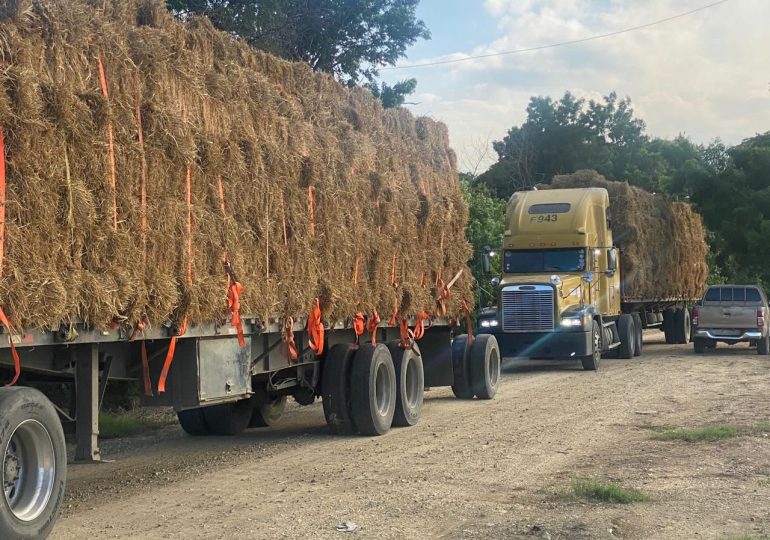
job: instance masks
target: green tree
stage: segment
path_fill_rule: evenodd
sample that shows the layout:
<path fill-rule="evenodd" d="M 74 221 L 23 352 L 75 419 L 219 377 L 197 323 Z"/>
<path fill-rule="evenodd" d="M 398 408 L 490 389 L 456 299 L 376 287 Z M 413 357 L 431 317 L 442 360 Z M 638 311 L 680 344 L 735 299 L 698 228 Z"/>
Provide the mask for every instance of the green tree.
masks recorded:
<path fill-rule="evenodd" d="M 392 108 L 400 106 L 404 104 L 407 96 L 412 94 L 415 90 L 417 85 L 416 79 L 412 78 L 398 82 L 391 86 L 383 82 L 378 84 L 377 82 L 366 83 L 364 86 L 368 88 L 374 96 L 382 101 L 384 108 Z"/>
<path fill-rule="evenodd" d="M 405 56 L 406 49 L 420 38 L 429 39 L 430 34 L 423 21 L 416 18 L 416 10 L 419 0 L 168 0 L 169 9 L 182 19 L 195 15 L 206 15 L 217 28 L 237 36 L 254 46 L 290 60 L 307 62 L 313 69 L 331 73 L 342 82 L 354 84 L 364 80 L 372 82 L 378 73 L 378 67 L 395 64 L 398 59 Z"/>

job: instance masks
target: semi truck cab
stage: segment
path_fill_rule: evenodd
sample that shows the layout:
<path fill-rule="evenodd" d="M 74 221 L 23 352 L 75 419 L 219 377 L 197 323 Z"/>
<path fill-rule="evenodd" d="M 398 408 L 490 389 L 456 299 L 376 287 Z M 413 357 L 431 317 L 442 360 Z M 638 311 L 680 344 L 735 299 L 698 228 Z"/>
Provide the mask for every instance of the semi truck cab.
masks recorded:
<path fill-rule="evenodd" d="M 608 192 L 602 188 L 519 191 L 508 202 L 502 252 L 502 274 L 498 287 L 496 308 L 479 311 L 479 332 L 494 334 L 500 346 L 502 356 L 555 359 L 580 359 L 585 369 L 596 369 L 602 353 L 622 345 L 622 338 L 636 339 L 632 316 L 621 314 L 621 280 L 618 249 L 613 246 Z"/>

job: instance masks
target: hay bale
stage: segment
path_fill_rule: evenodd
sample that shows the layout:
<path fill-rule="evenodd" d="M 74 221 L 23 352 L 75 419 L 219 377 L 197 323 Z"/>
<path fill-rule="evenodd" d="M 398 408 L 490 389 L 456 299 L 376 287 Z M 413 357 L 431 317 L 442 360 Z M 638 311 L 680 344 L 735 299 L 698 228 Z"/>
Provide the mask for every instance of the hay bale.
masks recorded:
<path fill-rule="evenodd" d="M 471 251 L 463 232 L 467 218 L 445 125 L 426 118 L 416 119 L 404 109 L 386 110 L 367 90 L 344 88 L 330 76 L 249 48 L 200 18 L 183 25 L 168 13 L 161 0 L 39 0 L 11 3 L 0 14 L 0 122 L 7 136 L 8 193 L 5 255 L 0 283 L 0 300 L 17 325 L 56 327 L 62 322 L 82 321 L 100 328 L 117 316 L 132 323 L 144 318 L 155 325 L 187 315 L 194 324 L 226 318 L 224 255 L 228 257 L 244 286 L 242 312 L 265 319 L 304 315 L 317 296 L 328 320 L 344 320 L 358 311 L 390 313 L 396 304 L 407 315 L 434 309 L 435 283 L 465 269 L 450 298 L 449 309 L 458 314 L 460 299 L 473 300 L 467 262 Z M 105 97 L 100 75 L 99 60 L 103 63 L 109 93 Z M 114 184 L 109 143 L 111 131 L 114 150 Z M 189 169 L 191 209 L 186 204 Z"/>
<path fill-rule="evenodd" d="M 558 188 L 601 187 L 606 189 L 609 194 L 614 243 L 621 248 L 621 263 L 624 298 L 655 300 L 660 299 L 698 299 L 705 289 L 708 277 L 706 232 L 700 216 L 692 210 L 689 204 L 670 201 L 662 196 L 652 194 L 625 182 L 608 181 L 594 170 L 582 170 L 573 174 L 556 176 L 548 188 Z"/>

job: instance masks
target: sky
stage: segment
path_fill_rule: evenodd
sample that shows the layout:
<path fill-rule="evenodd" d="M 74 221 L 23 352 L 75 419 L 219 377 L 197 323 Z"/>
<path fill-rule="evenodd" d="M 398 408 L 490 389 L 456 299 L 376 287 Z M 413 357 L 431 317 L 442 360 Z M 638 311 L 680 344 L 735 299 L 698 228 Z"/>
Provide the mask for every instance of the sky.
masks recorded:
<path fill-rule="evenodd" d="M 671 138 L 683 133 L 697 143 L 707 144 L 718 138 L 729 145 L 770 129 L 770 0 L 729 0 L 691 15 L 627 33 L 579 44 L 429 67 L 410 67 L 423 63 L 540 46 L 581 39 L 647 24 L 710 4 L 716 0 L 421 0 L 417 13 L 431 31 L 432 40 L 422 40 L 407 50 L 407 58 L 399 61 L 396 69 L 381 69 L 381 78 L 390 84 L 413 76 L 419 81 L 416 93 L 407 100 L 417 104 L 408 106 L 416 115 L 426 115 L 448 124 L 451 144 L 458 154 L 460 170 L 481 172 L 497 159 L 490 142 L 503 139 L 508 129 L 526 120 L 526 106 L 531 96 L 542 95 L 558 99 L 567 91 L 586 99 L 599 99 L 613 91 L 630 98 L 637 116 L 646 122 L 648 136 Z"/>

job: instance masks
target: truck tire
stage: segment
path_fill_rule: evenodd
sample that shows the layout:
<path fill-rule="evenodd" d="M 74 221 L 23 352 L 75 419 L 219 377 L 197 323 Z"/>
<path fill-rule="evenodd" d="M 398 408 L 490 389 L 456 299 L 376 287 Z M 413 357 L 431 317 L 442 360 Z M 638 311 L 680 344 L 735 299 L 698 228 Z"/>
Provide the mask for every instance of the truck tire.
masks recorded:
<path fill-rule="evenodd" d="M 675 328 L 674 333 L 675 343 L 680 344 L 687 344 L 690 342 L 691 324 L 690 311 L 686 308 L 681 309 L 677 309 L 675 313 L 674 320 Z"/>
<path fill-rule="evenodd" d="M 403 427 L 412 426 L 418 423 L 421 413 L 424 396 L 424 373 L 423 364 L 417 345 L 413 345 L 417 351 L 402 348 L 399 341 L 393 341 L 386 344 L 392 356 L 396 377 L 396 398 L 394 415 L 392 425 Z"/>
<path fill-rule="evenodd" d="M 770 336 L 765 336 L 757 341 L 757 355 L 766 355 L 770 354 Z"/>
<path fill-rule="evenodd" d="M 642 317 L 637 311 L 632 314 L 634 320 L 635 326 L 635 337 L 636 335 L 634 356 L 641 356 L 643 349 L 643 328 Z"/>
<path fill-rule="evenodd" d="M 350 435 L 357 431 L 351 414 L 350 391 L 350 369 L 352 365 L 352 361 L 356 351 L 351 344 L 335 344 L 327 353 L 322 365 L 322 401 L 325 419 L 331 431 L 338 435 Z"/>
<path fill-rule="evenodd" d="M 663 315 L 662 328 L 664 332 L 665 340 L 667 344 L 675 344 L 676 342 L 675 321 L 676 309 L 668 307 L 663 311 Z"/>
<path fill-rule="evenodd" d="M 694 351 L 696 354 L 703 354 L 705 353 L 707 348 L 707 344 L 705 340 L 697 338 L 696 337 L 693 341 L 693 345 Z"/>
<path fill-rule="evenodd" d="M 469 348 L 467 344 L 468 335 L 463 334 L 455 338 L 452 342 L 452 355 L 453 375 L 454 383 L 451 387 L 455 396 L 460 399 L 471 399 L 475 396 L 471 384 L 469 361 Z"/>
<path fill-rule="evenodd" d="M 252 416 L 253 408 L 249 399 L 245 399 L 234 402 L 206 407 L 203 410 L 205 422 L 208 427 L 211 434 L 226 436 L 233 436 L 238 434 L 245 430 L 248 426 Z"/>
<path fill-rule="evenodd" d="M 591 354 L 580 358 L 584 370 L 595 371 L 599 368 L 602 352 L 602 329 L 598 321 L 594 320 L 592 324 L 591 341 Z"/>
<path fill-rule="evenodd" d="M 617 348 L 618 354 L 618 358 L 625 359 L 630 359 L 635 355 L 636 333 L 634 319 L 630 314 L 621 314 L 616 323 L 618 330 L 620 342 L 620 346 Z"/>
<path fill-rule="evenodd" d="M 284 411 L 287 400 L 287 396 L 281 396 L 269 402 L 257 405 L 252 408 L 252 412 L 248 426 L 252 428 L 261 427 L 272 427 L 279 421 Z"/>
<path fill-rule="evenodd" d="M 52 403 L 38 390 L 27 387 L 0 387 L 0 448 L 3 452 L 2 460 L 3 492 L 0 496 L 0 538 L 19 540 L 41 539 L 47 537 L 53 527 L 64 497 L 66 479 L 67 459 L 65 440 L 61 424 Z"/>
<path fill-rule="evenodd" d="M 179 423 L 182 428 L 188 435 L 195 436 L 201 436 L 210 435 L 211 433 L 206 423 L 203 408 L 195 408 L 178 411 L 176 412 Z"/>
<path fill-rule="evenodd" d="M 493 399 L 496 393 L 500 378 L 501 366 L 501 360 L 499 347 L 496 338 L 490 334 L 479 334 L 474 340 L 470 348 L 469 355 L 470 379 L 473 392 L 478 399 Z"/>
<path fill-rule="evenodd" d="M 396 398 L 396 375 L 395 370 L 390 352 L 386 346 L 382 344 L 373 345 L 368 343 L 363 345 L 357 350 L 352 363 L 350 380 L 352 415 L 355 426 L 362 435 L 376 436 L 385 434 L 391 427 L 395 410 Z"/>

